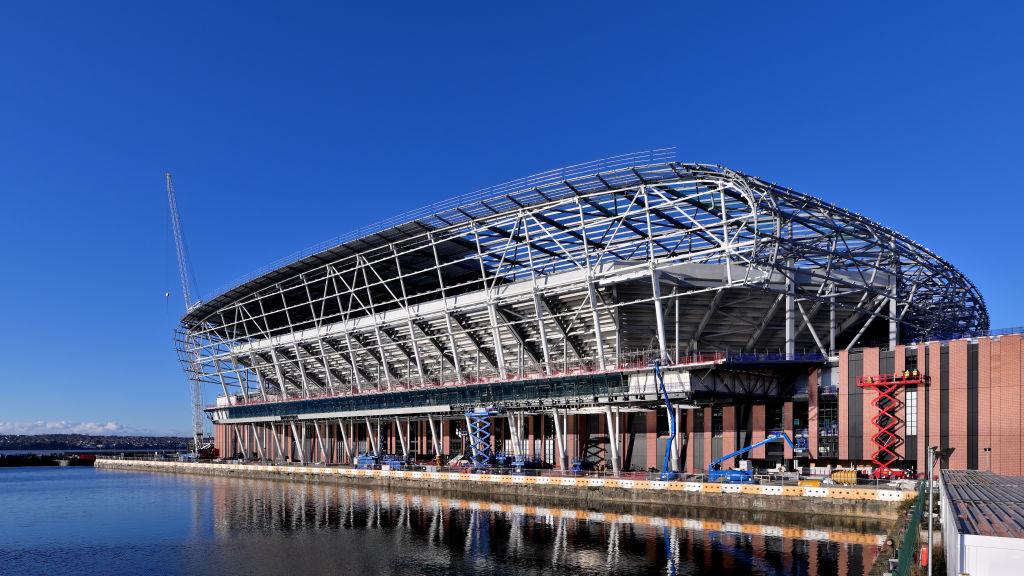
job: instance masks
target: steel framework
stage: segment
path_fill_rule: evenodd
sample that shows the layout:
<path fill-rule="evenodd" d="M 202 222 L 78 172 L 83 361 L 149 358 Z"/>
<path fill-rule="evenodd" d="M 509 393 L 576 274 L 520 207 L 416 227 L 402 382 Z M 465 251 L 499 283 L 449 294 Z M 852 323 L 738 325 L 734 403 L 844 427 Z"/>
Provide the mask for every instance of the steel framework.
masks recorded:
<path fill-rule="evenodd" d="M 893 344 L 952 333 L 976 333 L 988 329 L 988 316 L 980 293 L 964 275 L 930 251 L 889 228 L 810 196 L 719 166 L 674 162 L 668 149 L 607 159 L 538 175 L 433 206 L 302 255 L 226 291 L 187 312 L 175 339 L 182 358 L 190 362 L 189 376 L 217 389 L 222 405 L 278 401 L 648 368 L 653 356 L 667 365 L 699 353 L 775 351 L 790 359 L 804 350 L 830 357 L 861 343 Z"/>

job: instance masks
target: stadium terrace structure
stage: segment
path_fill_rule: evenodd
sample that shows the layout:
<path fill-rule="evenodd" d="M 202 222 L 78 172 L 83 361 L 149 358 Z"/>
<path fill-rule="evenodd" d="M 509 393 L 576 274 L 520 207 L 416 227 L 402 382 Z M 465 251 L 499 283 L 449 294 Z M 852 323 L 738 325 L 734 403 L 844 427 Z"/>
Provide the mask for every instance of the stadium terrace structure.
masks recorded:
<path fill-rule="evenodd" d="M 719 166 L 675 162 L 670 149 L 621 156 L 543 173 L 412 212 L 292 258 L 188 310 L 175 337 L 188 376 L 217 391 L 216 405 L 207 407 L 223 454 L 350 463 L 360 451 L 432 458 L 466 451 L 472 410 L 485 409 L 491 449 L 567 467 L 572 459 L 590 460 L 614 470 L 656 467 L 667 429 L 651 366 L 659 359 L 684 437 L 672 466 L 699 469 L 715 454 L 776 428 L 807 436 L 817 386 L 857 388 L 844 378 L 842 362 L 865 347 L 903 349 L 906 344 L 955 335 L 977 336 L 989 328 L 982 295 L 960 271 L 927 249 L 887 227 L 813 197 Z M 821 451 L 804 439 L 799 448 L 816 458 L 839 458 L 841 440 Z M 729 438 L 695 447 L 705 428 L 708 438 Z M 871 432 L 858 423 L 861 440 Z"/>

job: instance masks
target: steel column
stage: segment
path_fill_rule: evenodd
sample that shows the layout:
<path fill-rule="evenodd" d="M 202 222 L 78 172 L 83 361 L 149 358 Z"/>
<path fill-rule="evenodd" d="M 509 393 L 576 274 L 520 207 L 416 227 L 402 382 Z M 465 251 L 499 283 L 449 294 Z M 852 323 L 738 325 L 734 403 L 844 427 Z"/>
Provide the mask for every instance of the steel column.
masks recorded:
<path fill-rule="evenodd" d="M 352 456 L 351 449 L 349 442 L 349 436 L 346 432 L 345 427 L 345 421 L 339 417 L 338 422 L 342 442 L 347 463 L 353 463 L 354 461 Z"/>
<path fill-rule="evenodd" d="M 619 439 L 616 432 L 617 428 L 617 417 L 613 415 L 611 406 L 605 406 L 605 411 L 611 456 L 612 467 L 614 476 L 619 476 L 620 472 L 619 445 Z"/>
<path fill-rule="evenodd" d="M 428 414 L 428 423 L 430 430 L 432 443 L 436 458 L 440 459 L 441 454 L 440 443 L 438 432 L 435 427 L 435 423 L 434 419 L 432 415 Z"/>
<path fill-rule="evenodd" d="M 260 460 L 262 461 L 266 460 L 263 448 L 259 438 L 258 432 L 255 423 L 251 423 L 251 428 Z"/>
<path fill-rule="evenodd" d="M 290 425 L 293 435 L 293 442 L 296 446 L 299 453 L 300 463 L 305 463 L 304 447 L 302 445 L 304 438 L 304 433 L 301 438 L 296 428 L 294 420 Z"/>
<path fill-rule="evenodd" d="M 672 362 L 668 354 L 667 348 L 665 324 L 662 303 L 662 295 L 660 283 L 660 273 L 654 266 L 652 261 L 650 268 L 650 273 L 652 285 L 653 303 L 656 317 L 657 335 L 658 339 L 660 356 L 662 361 L 671 364 Z"/>

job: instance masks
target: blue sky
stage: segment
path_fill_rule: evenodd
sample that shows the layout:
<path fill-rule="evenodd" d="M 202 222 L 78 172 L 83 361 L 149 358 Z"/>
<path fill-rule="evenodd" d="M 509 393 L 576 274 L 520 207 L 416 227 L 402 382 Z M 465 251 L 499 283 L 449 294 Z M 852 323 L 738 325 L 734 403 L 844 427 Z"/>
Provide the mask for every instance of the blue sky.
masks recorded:
<path fill-rule="evenodd" d="M 1024 281 L 1018 223 L 1024 207 L 1018 178 L 1024 133 L 1021 10 L 1016 4 L 894 3 L 721 3 L 508 3 L 388 3 L 380 8 L 363 3 L 6 3 L 0 10 L 0 304 L 0 432 L 62 429 L 185 432 L 189 426 L 187 391 L 172 349 L 171 332 L 182 309 L 163 187 L 163 171 L 174 171 L 182 218 L 202 296 L 273 260 L 395 213 L 541 170 L 636 150 L 677 145 L 679 160 L 722 164 L 817 195 L 894 227 L 957 265 L 980 287 L 996 327 L 1024 325 L 1017 292 Z"/>

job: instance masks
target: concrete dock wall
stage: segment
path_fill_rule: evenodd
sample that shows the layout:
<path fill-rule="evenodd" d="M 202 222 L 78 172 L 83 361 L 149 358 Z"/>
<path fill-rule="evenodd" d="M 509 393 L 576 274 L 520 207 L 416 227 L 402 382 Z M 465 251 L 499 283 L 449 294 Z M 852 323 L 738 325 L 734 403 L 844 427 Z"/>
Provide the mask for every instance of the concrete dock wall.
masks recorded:
<path fill-rule="evenodd" d="M 96 468 L 315 482 L 326 482 L 362 487 L 395 490 L 423 490 L 485 498 L 497 495 L 510 497 L 524 504 L 549 503 L 596 509 L 609 503 L 663 507 L 734 509 L 881 519 L 896 518 L 899 503 L 914 496 L 914 492 L 885 489 L 742 485 L 687 482 L 668 482 L 579 477 L 523 476 L 460 473 L 369 470 L 333 467 L 252 465 L 105 459 L 101 458 L 96 461 Z"/>

